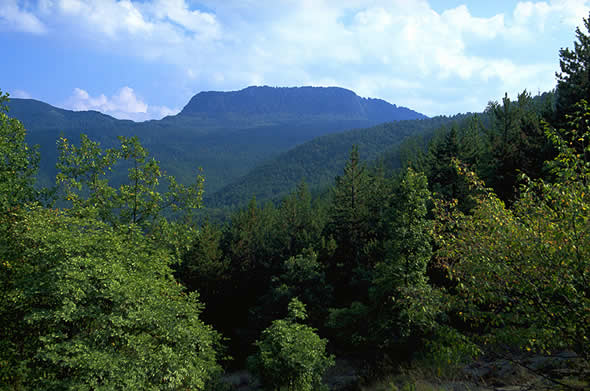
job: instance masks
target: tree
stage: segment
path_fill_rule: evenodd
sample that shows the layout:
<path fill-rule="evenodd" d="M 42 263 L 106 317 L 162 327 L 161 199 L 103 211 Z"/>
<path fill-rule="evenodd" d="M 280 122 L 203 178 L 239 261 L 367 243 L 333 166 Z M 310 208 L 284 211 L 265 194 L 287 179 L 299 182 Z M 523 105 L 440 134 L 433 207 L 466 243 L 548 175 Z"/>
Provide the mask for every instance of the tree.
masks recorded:
<path fill-rule="evenodd" d="M 252 310 L 258 300 L 269 290 L 272 276 L 277 274 L 280 269 L 282 261 L 280 252 L 277 248 L 278 241 L 275 234 L 276 230 L 276 209 L 270 203 L 263 207 L 258 206 L 253 198 L 246 209 L 239 210 L 232 214 L 230 223 L 224 231 L 221 243 L 223 252 L 229 261 L 229 283 L 224 291 L 222 296 L 226 303 L 221 308 L 233 307 L 232 312 L 220 311 L 216 324 L 223 324 L 223 330 L 231 330 L 230 336 L 235 351 L 239 354 L 248 354 L 253 342 L 264 328 L 273 318 L 268 319 L 266 313 Z"/>
<path fill-rule="evenodd" d="M 158 238 L 144 234 L 137 219 L 120 231 L 110 218 L 123 216 L 125 189 L 110 189 L 103 178 L 116 152 L 103 153 L 86 138 L 83 146 L 63 155 L 62 180 L 75 207 L 64 211 L 44 208 L 32 202 L 36 197 L 33 183 L 38 155 L 24 143 L 25 130 L 19 122 L 7 116 L 3 96 L 0 117 L 0 294 L 3 299 L 0 303 L 0 389 L 18 390 L 37 389 L 57 390 L 66 389 L 208 389 L 208 383 L 221 371 L 217 362 L 220 337 L 211 327 L 204 324 L 199 317 L 203 307 L 197 293 L 187 294 L 172 276 L 170 265 L 176 263 L 176 254 Z M 145 180 L 137 175 L 137 184 Z"/>
<path fill-rule="evenodd" d="M 284 387 L 289 391 L 308 391 L 325 389 L 321 384 L 322 377 L 327 368 L 334 364 L 333 356 L 327 356 L 325 350 L 327 341 L 319 337 L 314 329 L 298 322 L 306 319 L 305 305 L 295 298 L 290 301 L 288 308 L 289 313 L 286 319 L 276 320 L 262 334 L 262 338 L 256 342 L 257 353 L 249 359 L 250 369 L 259 377 L 266 390 L 280 390 Z"/>
<path fill-rule="evenodd" d="M 197 290 L 207 303 L 211 300 L 220 295 L 225 283 L 228 278 L 229 262 L 224 256 L 221 246 L 222 231 L 210 222 L 206 221 L 200 228 L 195 239 L 192 244 L 190 249 L 183 254 L 181 263 L 178 268 L 177 274 L 180 280 L 189 290 L 193 291 Z"/>
<path fill-rule="evenodd" d="M 0 90 L 0 213 L 3 213 L 27 202 L 37 199 L 37 193 L 33 186 L 35 181 L 35 175 L 37 171 L 39 159 L 39 155 L 36 149 L 31 149 L 25 142 L 26 131 L 21 122 L 8 116 L 8 94 L 4 94 Z"/>
<path fill-rule="evenodd" d="M 547 127 L 547 133 L 559 152 L 558 156 L 549 163 L 555 182 L 526 178 L 518 199 L 510 209 L 471 172 L 463 167 L 458 167 L 478 192 L 477 203 L 472 215 L 464 215 L 460 213 L 440 214 L 444 225 L 452 225 L 456 229 L 441 232 L 441 255 L 448 261 L 447 267 L 455 283 L 460 304 L 459 315 L 470 328 L 476 340 L 497 347 L 506 347 L 547 352 L 566 348 L 574 350 L 587 361 L 590 357 L 590 290 L 590 213 L 590 169 L 585 152 L 590 152 L 590 107 L 582 100 L 570 122 L 569 130 L 556 131 Z M 576 145 L 568 140 L 576 140 Z"/>
<path fill-rule="evenodd" d="M 529 93 L 526 90 L 519 94 L 517 100 L 513 102 L 506 94 L 501 103 L 490 102 L 485 112 L 490 116 L 491 124 L 486 130 L 487 140 L 487 149 L 480 164 L 476 168 L 488 185 L 492 187 L 501 199 L 507 202 L 512 202 L 515 194 L 519 173 L 523 172 L 534 178 L 541 176 L 542 172 L 543 162 L 550 157 L 550 145 L 544 134 L 540 110 Z M 456 157 L 463 161 L 463 156 Z"/>
<path fill-rule="evenodd" d="M 408 168 L 404 174 L 394 194 L 392 203 L 395 207 L 391 209 L 389 220 L 390 228 L 389 241 L 385 244 L 386 252 L 385 259 L 376 265 L 371 290 L 371 315 L 374 319 L 370 337 L 385 351 L 397 348 L 397 355 L 401 354 L 398 350 L 410 344 L 410 351 L 415 350 L 417 341 L 435 327 L 435 319 L 438 313 L 440 293 L 430 286 L 426 274 L 426 269 L 432 253 L 430 244 L 431 236 L 431 224 L 426 218 L 427 210 L 426 206 L 430 196 L 425 175 Z"/>
<path fill-rule="evenodd" d="M 566 115 L 570 115 L 575 111 L 573 106 L 582 99 L 588 99 L 590 95 L 590 18 L 583 18 L 585 33 L 577 26 L 576 33 L 577 40 L 574 44 L 574 49 L 564 48 L 559 51 L 561 72 L 556 73 L 557 81 L 557 115 L 558 125 L 563 126 L 567 122 Z"/>
<path fill-rule="evenodd" d="M 367 203 L 369 194 L 370 179 L 366 167 L 361 163 L 357 146 L 353 146 L 351 151 L 349 160 L 345 165 L 343 175 L 336 178 L 336 183 L 334 190 L 332 207 L 330 212 L 331 224 L 338 243 L 345 248 L 343 250 L 357 262 L 360 255 L 361 245 L 364 241 L 368 228 L 368 207 Z"/>
<path fill-rule="evenodd" d="M 335 289 L 335 298 L 338 305 L 349 305 L 353 298 L 366 293 L 370 279 L 369 272 L 374 264 L 372 254 L 375 250 L 374 245 L 379 234 L 380 228 L 379 224 L 382 211 L 386 209 L 387 205 L 388 190 L 383 176 L 371 175 L 360 159 L 357 146 L 353 146 L 351 151 L 349 160 L 345 165 L 343 175 L 336 178 L 336 183 L 332 193 L 331 206 L 328 213 L 328 221 L 325 231 L 325 235 L 334 239 L 337 244 L 337 248 L 329 261 L 328 276 Z"/>
<path fill-rule="evenodd" d="M 318 208 L 313 209 L 311 195 L 305 182 L 300 182 L 293 193 L 284 198 L 278 210 L 277 235 L 281 241 L 281 246 L 284 258 L 294 256 L 299 254 L 307 248 L 317 248 L 321 241 L 321 234 L 325 223 L 323 217 Z"/>
<path fill-rule="evenodd" d="M 318 261 L 316 253 L 310 249 L 304 249 L 301 254 L 289 258 L 285 260 L 279 273 L 271 278 L 272 286 L 268 293 L 263 297 L 261 306 L 268 312 L 274 309 L 275 315 L 279 309 L 281 312 L 293 298 L 297 297 L 302 299 L 310 308 L 310 321 L 313 324 L 319 324 L 326 312 L 326 303 L 331 302 L 332 288 L 325 280 L 325 275 L 324 266 Z"/>
<path fill-rule="evenodd" d="M 431 142 L 428 153 L 428 179 L 433 191 L 440 197 L 448 199 L 457 199 L 459 196 L 459 189 L 460 181 L 456 173 L 451 164 L 451 160 L 459 156 L 459 142 L 457 125 L 453 125 L 451 129 L 442 134 Z"/>
<path fill-rule="evenodd" d="M 102 150 L 98 142 L 91 140 L 82 133 L 79 147 L 71 144 L 63 136 L 58 142 L 59 157 L 57 165 L 58 170 L 57 181 L 61 188 L 65 200 L 71 203 L 71 212 L 81 216 L 95 217 L 115 227 L 125 228 L 131 225 L 138 225 L 145 231 L 153 231 L 163 218 L 165 211 L 176 212 L 181 210 L 186 214 L 201 205 L 204 179 L 200 174 L 191 186 L 179 185 L 174 178 L 161 171 L 159 164 L 155 159 L 149 157 L 148 151 L 142 147 L 137 137 L 119 137 L 120 147 Z M 128 181 L 117 188 L 110 186 L 108 173 L 122 160 L 128 171 Z M 160 192 L 162 182 L 168 182 L 168 190 L 164 193 Z"/>
<path fill-rule="evenodd" d="M 123 233 L 91 218 L 72 217 L 63 212 L 48 209 L 34 208 L 21 214 L 21 219 L 8 230 L 8 245 L 0 249 L 3 300 L 0 306 L 0 383 L 11 389 L 172 389 L 189 388 L 205 390 L 207 383 L 221 370 L 217 363 L 218 334 L 198 318 L 203 308 L 196 293 L 186 294 L 172 277 L 169 265 L 175 261 L 167 249 L 156 245 L 136 229 Z"/>

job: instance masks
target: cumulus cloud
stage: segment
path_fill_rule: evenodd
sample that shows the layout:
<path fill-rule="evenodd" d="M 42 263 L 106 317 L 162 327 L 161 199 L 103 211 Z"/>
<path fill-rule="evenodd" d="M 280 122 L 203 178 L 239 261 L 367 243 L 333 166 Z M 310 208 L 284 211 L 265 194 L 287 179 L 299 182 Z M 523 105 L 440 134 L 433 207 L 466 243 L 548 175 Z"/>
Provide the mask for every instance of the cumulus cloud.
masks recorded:
<path fill-rule="evenodd" d="M 532 37 L 531 30 L 528 26 L 532 26 L 538 31 L 544 32 L 547 25 L 564 24 L 572 28 L 580 25 L 583 17 L 587 17 L 590 10 L 590 4 L 584 0 L 552 0 L 548 2 L 544 1 L 536 2 L 529 1 L 519 2 L 516 6 L 513 13 L 515 28 L 525 35 Z"/>
<path fill-rule="evenodd" d="M 181 110 L 175 109 L 171 109 L 164 106 L 150 106 L 137 96 L 132 88 L 125 86 L 109 98 L 103 94 L 93 97 L 86 91 L 79 88 L 75 88 L 72 95 L 68 98 L 64 105 L 67 108 L 77 111 L 95 110 L 112 116 L 119 119 L 130 119 L 136 121 L 142 121 L 150 119 L 159 119 L 167 115 L 172 115 L 177 113 Z"/>
<path fill-rule="evenodd" d="M 590 11 L 589 0 L 519 1 L 510 12 L 484 16 L 475 15 L 468 5 L 463 5 L 437 12 L 427 0 L 322 0 L 278 1 L 201 0 L 198 7 L 186 0 L 39 0 L 36 10 L 26 10 L 13 0 L 5 0 L 12 8 L 3 6 L 35 18 L 43 28 L 90 46 L 95 45 L 110 55 L 134 56 L 153 62 L 163 62 L 177 66 L 185 84 L 183 88 L 196 92 L 202 89 L 235 89 L 254 84 L 285 85 L 337 85 L 351 88 L 363 95 L 380 97 L 399 104 L 409 105 L 408 101 L 417 103 L 416 109 L 432 115 L 442 106 L 433 104 L 433 89 L 448 91 L 444 104 L 477 104 L 466 109 L 482 109 L 490 97 L 503 95 L 504 91 L 552 88 L 557 65 L 555 55 L 549 60 L 530 59 L 524 53 L 540 52 L 539 41 L 551 39 L 556 24 L 565 24 L 571 32 Z M 156 109 L 137 98 L 131 89 L 107 98 L 102 95 L 91 97 L 76 91 L 72 99 L 77 104 L 137 118 Z"/>
<path fill-rule="evenodd" d="M 46 27 L 37 17 L 33 12 L 31 12 L 23 7 L 19 6 L 16 0 L 3 0 L 0 4 L 0 29 L 10 30 L 38 34 L 42 34 L 46 32 Z"/>

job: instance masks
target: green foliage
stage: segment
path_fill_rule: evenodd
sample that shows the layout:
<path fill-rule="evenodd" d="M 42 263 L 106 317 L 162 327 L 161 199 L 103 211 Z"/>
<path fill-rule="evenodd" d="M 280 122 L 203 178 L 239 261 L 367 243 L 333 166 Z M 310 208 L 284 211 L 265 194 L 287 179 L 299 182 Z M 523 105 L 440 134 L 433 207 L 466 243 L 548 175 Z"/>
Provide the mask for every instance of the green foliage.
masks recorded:
<path fill-rule="evenodd" d="M 98 142 L 92 141 L 85 135 L 81 135 L 80 147 L 72 145 L 63 137 L 58 141 L 59 159 L 57 167 L 60 171 L 57 176 L 57 182 L 61 186 L 65 199 L 72 204 L 72 212 L 80 216 L 95 217 L 115 227 L 124 227 L 135 224 L 146 230 L 152 230 L 163 216 L 163 212 L 168 209 L 174 212 L 182 209 L 185 213 L 201 205 L 204 178 L 199 174 L 191 187 L 178 184 L 174 178 L 163 173 L 157 160 L 148 158 L 148 151 L 143 148 L 136 137 L 119 137 L 120 147 L 102 150 Z M 116 188 L 110 186 L 108 174 L 121 159 L 128 165 L 128 181 Z M 168 181 L 168 191 L 162 194 L 159 190 L 161 181 Z"/>
<path fill-rule="evenodd" d="M 489 114 L 491 119 L 491 125 L 486 131 L 486 150 L 482 155 L 481 162 L 476 168 L 488 185 L 492 187 L 502 200 L 512 202 L 519 173 L 524 171 L 529 177 L 537 178 L 541 176 L 543 162 L 551 158 L 551 150 L 549 142 L 545 138 L 541 115 L 535 106 L 535 102 L 529 92 L 525 91 L 518 95 L 517 101 L 511 101 L 506 94 L 501 105 L 496 102 L 490 102 L 486 110 Z M 462 155 L 456 158 L 463 159 Z"/>
<path fill-rule="evenodd" d="M 264 308 L 282 308 L 294 298 L 297 297 L 301 298 L 311 310 L 311 319 L 315 324 L 326 312 L 325 303 L 331 301 L 332 293 L 331 287 L 326 281 L 324 267 L 318 260 L 316 253 L 310 249 L 304 249 L 302 253 L 296 256 L 291 257 L 284 261 L 282 269 L 278 274 L 272 277 L 272 287 L 263 301 Z"/>
<path fill-rule="evenodd" d="M 437 326 L 436 317 L 440 311 L 440 293 L 429 284 L 426 275 L 426 268 L 431 256 L 430 238 L 431 233 L 430 224 L 426 217 L 427 210 L 426 205 L 430 196 L 425 175 L 408 168 L 404 174 L 393 196 L 391 215 L 389 221 L 391 232 L 389 241 L 385 243 L 386 255 L 384 260 L 376 265 L 371 291 L 372 309 L 375 319 L 371 335 L 381 347 L 387 350 L 408 343 L 408 337 L 420 337 Z"/>
<path fill-rule="evenodd" d="M 590 18 L 583 18 L 585 32 L 578 27 L 576 29 L 576 36 L 577 40 L 574 44 L 573 50 L 567 48 L 559 50 L 561 72 L 556 73 L 557 81 L 557 119 L 560 124 L 567 122 L 567 115 L 572 114 L 575 110 L 573 106 L 582 99 L 588 99 L 590 95 Z"/>
<path fill-rule="evenodd" d="M 206 205 L 243 205 L 254 195 L 259 200 L 279 200 L 294 188 L 303 178 L 311 189 L 331 186 L 335 176 L 339 175 L 350 156 L 351 145 L 357 145 L 364 161 L 373 161 L 393 149 L 385 158 L 391 168 L 400 168 L 400 160 L 395 150 L 403 140 L 412 136 L 426 134 L 465 116 L 458 115 L 451 117 L 439 117 L 408 121 L 389 122 L 367 128 L 362 128 L 370 125 L 358 123 L 341 129 L 354 129 L 332 134 L 327 134 L 307 140 L 302 140 L 301 144 L 281 153 L 270 160 L 251 169 L 248 173 L 216 192 L 206 201 Z M 318 122 L 317 126 L 328 126 Z"/>
<path fill-rule="evenodd" d="M 121 233 L 94 219 L 72 217 L 60 211 L 37 208 L 20 213 L 20 218 L 8 231 L 8 245 L 0 248 L 3 302 L 0 306 L 0 363 L 0 382 L 10 389 L 80 390 L 145 389 L 206 389 L 206 384 L 221 370 L 216 363 L 219 335 L 198 318 L 203 307 L 196 293 L 188 294 L 171 277 L 170 265 L 174 260 L 170 252 L 152 242 L 136 229 Z M 4 217 L 0 222 L 4 227 L 7 222 Z"/>
<path fill-rule="evenodd" d="M 357 147 L 353 145 L 349 160 L 345 165 L 343 175 L 336 178 L 330 213 L 331 232 L 340 245 L 343 267 L 350 270 L 356 267 L 359 262 L 363 245 L 366 241 L 370 230 L 369 223 L 369 211 L 368 207 L 370 179 L 365 165 L 361 163 Z M 344 252 L 349 256 L 344 258 Z"/>
<path fill-rule="evenodd" d="M 590 165 L 586 159 L 589 150 L 590 132 L 587 120 L 590 114 L 589 106 L 583 101 L 577 108 L 576 116 L 571 118 L 569 130 L 559 132 L 547 127 L 547 135 L 555 144 L 560 154 L 549 165 L 555 178 L 554 182 L 527 179 L 511 211 L 470 172 L 460 167 L 461 171 L 478 191 L 477 206 L 469 216 L 457 212 L 449 214 L 440 213 L 443 225 L 454 225 L 455 230 L 441 234 L 442 255 L 448 260 L 447 266 L 457 286 L 458 296 L 463 304 L 458 315 L 480 337 L 479 341 L 498 347 L 506 346 L 545 352 L 569 347 L 586 359 L 590 358 L 588 338 L 590 321 L 589 314 L 588 282 L 590 277 L 590 187 Z M 568 139 L 563 139 L 560 133 L 569 135 Z"/>
<path fill-rule="evenodd" d="M 22 204 L 25 202 L 37 199 L 37 194 L 33 187 L 39 159 L 39 155 L 36 149 L 30 149 L 25 141 L 26 131 L 21 122 L 8 116 L 8 94 L 3 94 L 0 90 L 0 211 L 4 212 Z"/>
<path fill-rule="evenodd" d="M 321 246 L 322 233 L 325 223 L 325 219 L 322 209 L 312 205 L 312 197 L 305 182 L 300 182 L 295 191 L 283 199 L 278 209 L 277 234 L 281 242 L 282 251 L 285 258 L 299 254 L 309 247 L 317 248 Z"/>
<path fill-rule="evenodd" d="M 228 280 L 229 262 L 224 256 L 221 246 L 222 231 L 208 221 L 200 227 L 200 228 L 190 249 L 183 254 L 181 264 L 178 268 L 177 274 L 181 282 L 185 284 L 189 290 L 198 290 L 206 302 L 220 294 L 224 284 Z"/>
<path fill-rule="evenodd" d="M 288 305 L 289 313 L 286 319 L 275 320 L 270 327 L 263 331 L 261 339 L 256 342 L 257 352 L 250 360 L 251 370 L 260 378 L 266 390 L 279 390 L 284 388 L 290 391 L 310 391 L 323 389 L 321 379 L 326 369 L 334 364 L 334 357 L 326 355 L 325 350 L 327 341 L 319 337 L 313 328 L 296 322 L 299 320 L 305 320 L 306 316 L 305 306 L 295 297 Z"/>
<path fill-rule="evenodd" d="M 339 347 L 344 350 L 349 349 L 353 351 L 358 351 L 366 348 L 369 341 L 369 325 L 367 321 L 370 314 L 368 305 L 358 301 L 353 301 L 349 306 L 341 308 L 330 308 L 328 317 L 326 321 L 326 325 L 332 332 L 334 336 L 333 340 L 338 343 Z"/>
<path fill-rule="evenodd" d="M 446 325 L 440 325 L 433 330 L 433 333 L 426 338 L 423 349 L 417 355 L 417 362 L 420 366 L 434 370 L 440 375 L 444 373 L 452 373 L 455 377 L 460 372 L 462 367 L 481 354 L 481 348 L 458 330 Z"/>
<path fill-rule="evenodd" d="M 336 178 L 336 183 L 332 190 L 327 222 L 324 235 L 335 240 L 337 247 L 328 261 L 328 276 L 335 289 L 335 299 L 337 306 L 347 305 L 355 300 L 362 301 L 366 300 L 368 287 L 370 283 L 372 270 L 380 254 L 382 237 L 384 232 L 384 214 L 389 204 L 388 199 L 390 190 L 389 184 L 382 174 L 377 170 L 370 172 L 360 160 L 358 148 L 353 146 L 349 159 L 344 167 L 343 174 Z"/>

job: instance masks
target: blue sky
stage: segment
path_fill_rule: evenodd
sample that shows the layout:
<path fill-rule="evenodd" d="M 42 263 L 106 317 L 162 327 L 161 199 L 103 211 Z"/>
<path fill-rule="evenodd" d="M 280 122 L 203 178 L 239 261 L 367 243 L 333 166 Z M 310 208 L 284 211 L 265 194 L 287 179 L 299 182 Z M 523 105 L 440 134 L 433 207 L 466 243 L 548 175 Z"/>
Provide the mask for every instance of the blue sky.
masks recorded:
<path fill-rule="evenodd" d="M 97 110 L 118 117 L 141 121 L 176 113 L 198 92 L 238 90 L 251 85 L 291 86 L 338 86 L 351 89 L 361 96 L 378 98 L 431 115 L 483 110 L 489 100 L 501 98 L 506 91 L 512 97 L 526 88 L 534 94 L 555 87 L 555 72 L 559 70 L 559 48 L 573 46 L 575 29 L 590 12 L 590 0 L 501 1 L 419 0 L 154 0 L 0 0 L 0 89 L 16 97 L 32 97 L 60 107 L 78 110 Z"/>

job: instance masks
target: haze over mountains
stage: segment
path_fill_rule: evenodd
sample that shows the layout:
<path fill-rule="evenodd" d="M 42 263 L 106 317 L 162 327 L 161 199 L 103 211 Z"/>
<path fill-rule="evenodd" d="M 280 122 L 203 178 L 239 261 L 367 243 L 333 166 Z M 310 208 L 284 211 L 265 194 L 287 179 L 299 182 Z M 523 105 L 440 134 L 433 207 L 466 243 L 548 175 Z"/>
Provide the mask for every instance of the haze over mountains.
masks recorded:
<path fill-rule="evenodd" d="M 353 91 L 335 87 L 297 87 L 291 88 L 249 87 L 239 91 L 225 92 L 202 92 L 194 96 L 178 115 L 139 123 L 127 120 L 121 120 L 93 111 L 76 112 L 57 108 L 39 101 L 28 99 L 10 99 L 10 114 L 23 122 L 28 131 L 28 143 L 39 144 L 42 157 L 40 179 L 41 184 L 51 184 L 55 178 L 56 141 L 61 134 L 76 142 L 81 132 L 100 142 L 104 148 L 117 144 L 117 135 L 129 136 L 136 135 L 167 172 L 188 183 L 196 173 L 197 167 L 203 167 L 208 198 L 220 204 L 242 202 L 251 194 L 226 197 L 215 193 L 220 190 L 227 191 L 236 183 L 236 188 L 245 192 L 244 181 L 260 173 L 265 176 L 269 167 L 289 159 L 281 156 L 295 147 L 319 137 L 353 129 L 367 128 L 386 122 L 422 119 L 427 117 L 410 109 L 394 105 L 379 99 L 360 98 Z M 408 135 L 407 126 L 390 126 L 385 138 L 377 138 L 372 142 L 384 147 Z M 309 173 L 295 169 L 276 185 L 276 189 L 263 197 L 281 194 L 290 183 L 300 181 L 299 173 L 308 178 Z M 326 139 L 330 145 L 336 139 L 342 139 L 346 145 L 338 147 L 347 151 L 356 139 L 349 134 Z M 324 148 L 319 155 L 331 156 L 330 148 Z M 367 132 L 351 133 L 366 137 Z M 288 156 L 297 155 L 297 150 L 292 150 Z M 329 170 L 320 175 L 331 175 L 333 171 Z M 383 135 L 383 128 L 373 133 Z M 258 172 L 258 166 L 265 168 Z"/>

